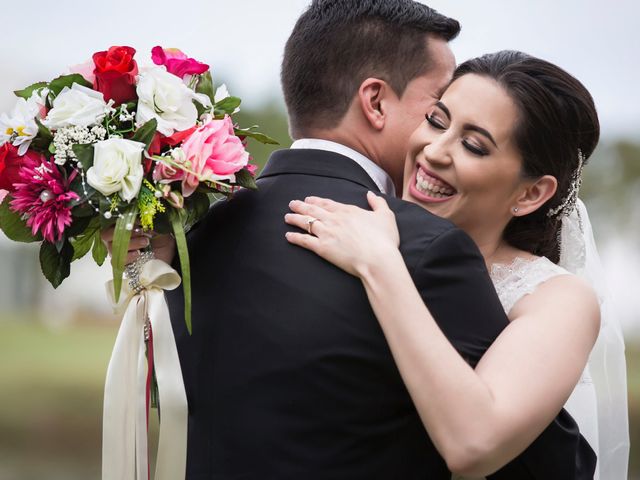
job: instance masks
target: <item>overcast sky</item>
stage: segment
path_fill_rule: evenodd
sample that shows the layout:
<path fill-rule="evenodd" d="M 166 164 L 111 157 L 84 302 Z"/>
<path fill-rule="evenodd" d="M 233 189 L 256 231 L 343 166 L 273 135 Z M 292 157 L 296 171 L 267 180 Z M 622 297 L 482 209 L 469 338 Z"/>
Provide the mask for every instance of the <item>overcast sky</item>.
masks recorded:
<path fill-rule="evenodd" d="M 153 45 L 179 47 L 193 57 L 211 64 L 216 78 L 225 78 L 232 93 L 242 97 L 248 107 L 274 98 L 281 99 L 278 75 L 283 46 L 296 18 L 308 4 L 308 0 L 194 0 L 186 2 L 171 0 L 118 0 L 83 6 L 75 0 L 59 0 L 55 2 L 36 0 L 29 3 L 29 10 L 3 8 L 4 15 L 13 15 L 15 20 L 3 22 L 0 50 L 0 112 L 10 109 L 13 103 L 12 91 L 39 80 L 51 79 L 70 65 L 83 62 L 93 53 L 114 44 L 129 45 L 139 50 L 138 61 L 144 64 Z M 594 0 L 434 0 L 426 3 L 440 11 L 461 21 L 464 30 L 452 45 L 459 61 L 485 53 L 507 48 L 519 49 L 555 62 L 581 79 L 594 95 L 601 117 L 605 133 L 633 135 L 640 139 L 640 2 L 633 0 L 611 0 L 607 3 Z M 9 6 L 9 0 L 0 0 L 0 5 Z"/>

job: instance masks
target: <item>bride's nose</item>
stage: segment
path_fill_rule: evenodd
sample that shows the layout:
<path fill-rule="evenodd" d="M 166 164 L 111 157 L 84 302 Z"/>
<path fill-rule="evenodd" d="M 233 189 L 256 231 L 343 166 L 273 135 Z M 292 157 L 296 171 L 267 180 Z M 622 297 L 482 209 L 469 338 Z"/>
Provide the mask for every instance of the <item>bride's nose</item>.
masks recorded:
<path fill-rule="evenodd" d="M 450 146 L 444 134 L 432 139 L 432 141 L 424 145 L 423 152 L 425 159 L 431 164 L 442 166 L 448 166 L 452 161 Z"/>

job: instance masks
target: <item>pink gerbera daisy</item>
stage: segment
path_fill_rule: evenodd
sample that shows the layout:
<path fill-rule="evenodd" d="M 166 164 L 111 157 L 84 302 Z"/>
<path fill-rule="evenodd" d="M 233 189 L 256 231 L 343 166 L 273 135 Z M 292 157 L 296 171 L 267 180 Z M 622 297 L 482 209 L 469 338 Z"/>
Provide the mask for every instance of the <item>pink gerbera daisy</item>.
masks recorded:
<path fill-rule="evenodd" d="M 76 175 L 75 170 L 68 180 L 54 162 L 40 155 L 25 156 L 25 161 L 21 167 L 19 174 L 21 181 L 14 184 L 15 190 L 12 194 L 13 199 L 10 204 L 12 210 L 27 216 L 27 224 L 31 229 L 34 236 L 41 232 L 45 240 L 54 243 L 61 239 L 65 230 L 72 222 L 70 202 L 80 198 L 77 194 L 69 189 L 69 184 Z"/>

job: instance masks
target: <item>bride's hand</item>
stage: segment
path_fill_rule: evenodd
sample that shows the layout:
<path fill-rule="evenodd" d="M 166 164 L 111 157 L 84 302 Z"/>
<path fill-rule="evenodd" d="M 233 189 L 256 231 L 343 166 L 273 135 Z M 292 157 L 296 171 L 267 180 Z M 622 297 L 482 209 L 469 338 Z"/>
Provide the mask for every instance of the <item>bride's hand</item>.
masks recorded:
<path fill-rule="evenodd" d="M 133 263 L 140 255 L 141 250 L 149 246 L 151 246 L 156 258 L 164 261 L 170 265 L 173 260 L 176 249 L 175 239 L 170 234 L 158 234 L 152 231 L 148 232 L 144 232 L 138 225 L 132 232 L 125 264 Z M 101 232 L 101 237 L 103 242 L 107 248 L 110 256 L 112 253 L 112 248 L 115 226 L 111 227 Z"/>
<path fill-rule="evenodd" d="M 361 277 L 374 265 L 387 255 L 397 253 L 400 240 L 394 214 L 389 208 L 385 200 L 369 191 L 367 198 L 372 212 L 355 206 L 342 204 L 332 200 L 315 197 L 307 197 L 304 202 L 295 200 L 290 203 L 290 207 L 293 212 L 285 216 L 285 222 L 310 233 L 287 232 L 286 237 L 289 242 L 312 251 L 350 274 Z M 309 219 L 315 219 L 309 226 Z"/>

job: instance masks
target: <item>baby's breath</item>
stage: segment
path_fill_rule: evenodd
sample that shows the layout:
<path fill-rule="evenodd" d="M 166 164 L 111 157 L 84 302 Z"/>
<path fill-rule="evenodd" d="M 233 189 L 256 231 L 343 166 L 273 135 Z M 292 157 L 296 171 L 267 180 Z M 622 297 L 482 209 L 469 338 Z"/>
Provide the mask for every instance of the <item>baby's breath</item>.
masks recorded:
<path fill-rule="evenodd" d="M 77 161 L 77 157 L 73 151 L 72 146 L 78 144 L 88 144 L 97 142 L 106 138 L 106 129 L 100 125 L 96 125 L 92 127 L 74 126 L 63 127 L 57 130 L 54 135 L 53 143 L 55 151 L 54 156 L 54 162 L 58 165 L 65 165 L 67 161 Z"/>

